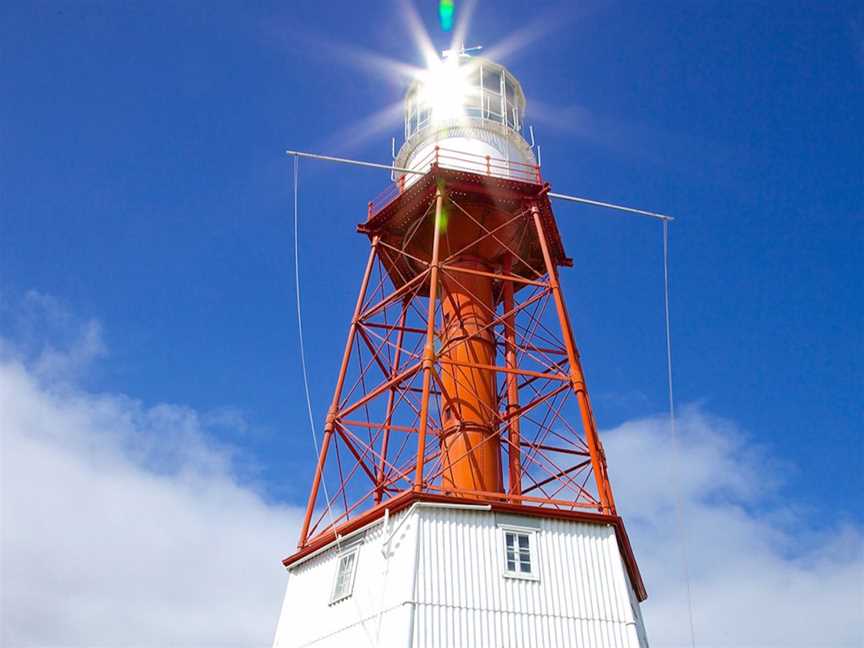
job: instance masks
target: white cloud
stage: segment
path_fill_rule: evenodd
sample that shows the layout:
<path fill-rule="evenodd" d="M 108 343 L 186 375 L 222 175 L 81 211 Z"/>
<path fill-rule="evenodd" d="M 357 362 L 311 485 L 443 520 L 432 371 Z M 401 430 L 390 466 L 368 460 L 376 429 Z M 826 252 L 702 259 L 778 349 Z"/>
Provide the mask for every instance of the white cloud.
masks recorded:
<path fill-rule="evenodd" d="M 162 404 L 150 408 L 127 396 L 86 393 L 69 381 L 92 359 L 92 338 L 75 336 L 77 344 L 65 350 L 52 350 L 52 362 L 44 362 L 45 353 L 32 354 L 28 363 L 6 342 L 0 364 L 2 531 L 0 562 L 0 617 L 4 647 L 40 646 L 270 646 L 286 577 L 279 561 L 296 542 L 297 509 L 270 504 L 234 474 L 230 452 L 208 438 L 209 417 L 185 407 Z M 220 427 L 236 421 L 236 416 L 215 416 Z"/>
<path fill-rule="evenodd" d="M 243 431 L 243 414 L 229 408 L 206 414 L 168 403 L 149 407 L 128 396 L 85 392 L 78 381 L 91 361 L 105 354 L 98 322 L 79 322 L 50 298 L 32 293 L 25 301 L 28 325 L 20 327 L 13 343 L 0 337 L 0 440 L 2 551 L 0 555 L 0 618 L 4 647 L 86 646 L 269 646 L 286 580 L 278 560 L 293 547 L 299 510 L 270 503 L 237 475 L 232 450 L 215 443 L 209 431 L 227 426 Z M 864 568 L 861 529 L 824 513 L 804 511 L 783 497 L 784 480 L 796 467 L 775 462 L 729 421 L 710 417 L 694 406 L 680 416 L 681 452 L 676 464 L 664 419 L 633 421 L 604 434 L 613 482 L 650 595 L 644 607 L 648 634 L 654 648 L 689 645 L 672 472 L 675 465 L 687 529 L 698 647 L 862 646 Z M 27 333 L 44 320 L 54 347 Z"/>
<path fill-rule="evenodd" d="M 91 366 L 94 361 L 105 356 L 107 351 L 103 338 L 101 323 L 94 319 L 81 321 L 70 312 L 61 301 L 50 295 L 30 290 L 20 299 L 13 300 L 8 298 L 0 300 L 0 314 L 6 314 L 14 337 L 14 343 L 0 337 L 0 354 L 15 357 L 26 361 L 32 372 L 41 378 L 54 382 L 76 380 Z"/>
<path fill-rule="evenodd" d="M 654 648 L 689 645 L 686 596 L 679 528 L 676 522 L 676 481 L 682 507 L 687 540 L 697 645 L 703 647 L 864 646 L 864 566 L 861 529 L 836 518 L 827 503 L 823 512 L 806 511 L 783 497 L 784 476 L 799 477 L 796 467 L 772 462 L 766 449 L 758 447 L 731 422 L 706 415 L 697 407 L 686 408 L 679 420 L 680 444 L 677 461 L 666 419 L 647 419 L 628 423 L 604 435 L 613 484 L 650 596 L 644 607 L 648 635 Z"/>

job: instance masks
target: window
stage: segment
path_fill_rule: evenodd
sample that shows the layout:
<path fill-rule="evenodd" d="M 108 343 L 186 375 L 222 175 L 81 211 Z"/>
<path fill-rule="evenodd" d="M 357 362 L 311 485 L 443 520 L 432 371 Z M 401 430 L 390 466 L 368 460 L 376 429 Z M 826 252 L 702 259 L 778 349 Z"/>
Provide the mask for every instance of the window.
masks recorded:
<path fill-rule="evenodd" d="M 417 129 L 418 131 L 426 127 L 430 120 L 431 114 L 431 110 L 428 106 L 424 105 L 420 105 L 418 109 L 418 118 Z"/>
<path fill-rule="evenodd" d="M 405 105 L 405 135 L 406 139 L 412 135 L 416 129 L 417 117 L 417 99 L 416 94 L 411 94 L 406 98 Z"/>
<path fill-rule="evenodd" d="M 493 68 L 484 67 L 483 72 L 483 85 L 486 90 L 489 90 L 500 94 L 501 90 L 501 79 L 502 79 L 500 71 Z"/>
<path fill-rule="evenodd" d="M 518 130 L 517 126 L 516 107 L 510 107 L 508 103 L 508 114 L 507 125 L 514 130 Z"/>
<path fill-rule="evenodd" d="M 411 105 L 411 112 L 408 118 L 408 132 L 412 134 L 412 135 L 417 132 L 417 104 Z"/>
<path fill-rule="evenodd" d="M 504 529 L 505 569 L 505 575 L 527 578 L 537 578 L 535 542 L 535 531 Z"/>
<path fill-rule="evenodd" d="M 485 103 L 484 118 L 498 122 L 502 122 L 501 105 L 501 95 L 497 94 L 485 93 Z"/>
<path fill-rule="evenodd" d="M 336 576 L 331 596 L 331 604 L 352 596 L 357 557 L 357 550 L 356 548 L 340 556 L 338 562 Z"/>
<path fill-rule="evenodd" d="M 466 108 L 465 112 L 468 117 L 475 118 L 482 118 L 481 101 L 481 93 L 478 87 L 472 87 L 467 90 L 464 100 L 464 103 Z"/>
<path fill-rule="evenodd" d="M 508 75 L 505 75 L 505 94 L 508 104 L 514 105 L 516 103 L 515 94 L 515 86 L 514 79 Z"/>

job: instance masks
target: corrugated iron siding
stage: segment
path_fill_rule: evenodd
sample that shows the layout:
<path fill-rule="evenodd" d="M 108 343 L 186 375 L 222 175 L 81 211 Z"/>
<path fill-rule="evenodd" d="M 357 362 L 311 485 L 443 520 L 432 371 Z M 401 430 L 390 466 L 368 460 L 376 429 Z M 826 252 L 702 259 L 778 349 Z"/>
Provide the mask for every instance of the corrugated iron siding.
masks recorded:
<path fill-rule="evenodd" d="M 539 580 L 508 578 L 503 575 L 503 534 L 494 514 L 488 512 L 420 508 L 420 540 L 414 627 L 414 646 L 418 648 L 465 646 L 513 647 L 520 646 L 640 646 L 638 627 L 642 622 L 634 612 L 630 587 L 612 527 L 542 518 L 536 539 L 535 559 L 539 568 Z"/>
<path fill-rule="evenodd" d="M 428 648 L 604 647 L 639 648 L 647 645 L 638 606 L 623 565 L 613 527 L 564 520 L 497 515 L 489 511 L 419 506 L 393 516 L 385 530 L 383 523 L 372 526 L 363 535 L 348 542 L 360 542 L 353 596 L 331 605 L 330 596 L 340 551 L 335 546 L 291 568 L 274 648 L 366 646 Z M 533 560 L 539 571 L 538 580 L 504 577 L 503 525 L 521 524 L 536 530 Z M 392 534 L 389 557 L 381 549 Z"/>
<path fill-rule="evenodd" d="M 405 512 L 392 517 L 386 530 L 382 522 L 371 527 L 362 536 L 349 539 L 340 547 L 333 547 L 289 570 L 288 583 L 273 648 L 297 648 L 308 646 L 319 648 L 354 646 L 405 646 L 408 641 L 411 613 L 410 598 L 415 563 L 416 519 L 409 519 L 397 527 Z M 330 599 L 339 557 L 345 547 L 356 544 L 358 549 L 353 593 L 349 598 L 331 604 Z M 392 534 L 389 560 L 382 552 L 382 546 Z"/>

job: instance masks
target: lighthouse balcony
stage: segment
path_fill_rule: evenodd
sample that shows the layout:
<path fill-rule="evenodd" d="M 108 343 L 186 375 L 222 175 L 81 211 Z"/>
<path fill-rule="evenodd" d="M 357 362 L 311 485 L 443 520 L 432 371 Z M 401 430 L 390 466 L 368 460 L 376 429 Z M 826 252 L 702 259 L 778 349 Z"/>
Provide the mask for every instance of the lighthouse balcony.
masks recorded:
<path fill-rule="evenodd" d="M 489 178 L 503 179 L 532 185 L 535 191 L 544 184 L 539 165 L 496 156 L 497 151 L 489 146 L 489 153 L 470 151 L 469 146 L 459 149 L 437 145 L 430 145 L 428 149 L 412 156 L 410 171 L 399 171 L 394 181 L 368 203 L 368 215 L 370 219 L 379 213 L 418 181 L 423 176 L 436 169 L 446 169 Z M 469 141 L 470 148 L 477 149 L 478 141 Z"/>
<path fill-rule="evenodd" d="M 445 193 L 446 232 L 442 249 L 442 259 L 446 259 L 461 248 L 475 255 L 496 257 L 496 253 L 485 248 L 499 242 L 516 255 L 512 273 L 530 280 L 538 278 L 537 269 L 543 267 L 541 245 L 532 221 L 530 206 L 535 206 L 542 223 L 553 264 L 560 266 L 572 266 L 572 261 L 565 253 L 548 196 L 549 185 L 544 182 L 537 166 L 454 153 L 438 147 L 424 174 L 413 176 L 411 184 L 398 180 L 369 204 L 367 219 L 358 225 L 358 231 L 391 250 L 399 250 L 405 253 L 383 253 L 383 261 L 394 286 L 398 288 L 415 278 L 428 267 L 433 229 L 432 211 L 439 188 Z M 528 284 L 523 283 L 514 287 L 518 291 Z"/>

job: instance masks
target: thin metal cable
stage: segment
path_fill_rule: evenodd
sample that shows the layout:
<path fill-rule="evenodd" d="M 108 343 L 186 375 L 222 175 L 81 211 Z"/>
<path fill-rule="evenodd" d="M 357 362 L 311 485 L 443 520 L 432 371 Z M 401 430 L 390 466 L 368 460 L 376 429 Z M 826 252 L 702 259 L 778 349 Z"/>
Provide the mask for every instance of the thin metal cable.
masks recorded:
<path fill-rule="evenodd" d="M 299 258 L 299 157 L 294 155 L 293 178 L 293 224 L 295 301 L 300 355 L 307 411 L 311 434 L 317 462 L 320 458 L 320 453 L 311 401 L 305 353 L 302 319 Z M 321 483 L 324 493 L 328 514 L 332 524 L 334 519 L 326 482 L 322 478 Z"/>
<path fill-rule="evenodd" d="M 299 199 L 299 156 L 295 155 L 293 171 L 293 199 L 294 215 L 293 222 L 295 299 L 297 319 L 298 337 L 308 418 L 310 425 L 310 430 L 316 455 L 316 460 L 320 460 L 320 452 L 313 415 L 305 356 L 305 347 L 303 334 L 299 264 Z M 321 483 L 325 499 L 327 512 L 332 528 L 335 522 L 326 482 L 322 477 Z M 370 646 L 374 648 L 375 643 L 365 623 L 361 624 Z M 342 549 L 342 536 L 335 534 L 334 528 L 336 552 L 341 553 Z M 359 612 L 359 603 L 356 599 L 354 602 Z M 356 569 L 356 561 L 353 569 Z"/>
<path fill-rule="evenodd" d="M 299 158 L 295 155 L 293 169 L 293 227 L 294 249 L 294 270 L 295 298 L 300 355 L 304 386 L 308 418 L 310 425 L 310 430 L 317 460 L 320 453 L 312 408 L 305 355 L 305 349 L 302 320 L 301 297 L 299 270 L 299 237 L 298 233 L 299 225 Z"/>
<path fill-rule="evenodd" d="M 684 576 L 686 587 L 690 640 L 691 647 L 696 648 L 692 597 L 689 568 L 688 544 L 683 512 L 683 501 L 680 488 L 678 470 L 680 463 L 679 440 L 677 432 L 673 383 L 671 333 L 670 320 L 670 284 L 669 261 L 669 221 L 664 220 L 662 224 L 663 240 L 664 294 L 665 333 L 666 341 L 669 417 L 670 430 L 672 438 L 673 460 L 674 464 L 672 472 L 676 507 L 676 518 L 680 539 Z"/>
<path fill-rule="evenodd" d="M 301 157 L 339 163 L 358 166 L 383 169 L 406 174 L 424 175 L 429 172 L 427 168 L 409 168 L 325 155 L 290 150 L 285 153 L 296 158 Z M 663 214 L 581 197 L 553 192 L 547 192 L 548 197 L 558 199 L 595 206 L 646 216 L 666 221 L 674 221 L 673 217 Z M 471 170 L 463 167 L 462 170 Z"/>
<path fill-rule="evenodd" d="M 299 212 L 298 206 L 299 184 L 299 156 L 295 155 L 293 173 L 294 207 L 293 235 L 294 239 L 294 270 L 297 323 L 302 373 L 303 373 L 304 389 L 311 434 L 316 455 L 316 460 L 320 460 L 320 453 L 312 409 L 305 355 L 305 347 L 303 334 L 299 264 L 299 236 L 298 232 Z M 322 477 L 321 484 L 324 494 L 328 516 L 332 528 L 335 522 L 326 482 Z M 360 622 L 369 644 L 372 648 L 376 645 L 370 632 L 365 622 Z M 342 548 L 342 536 L 335 534 L 334 528 L 336 552 L 341 554 Z M 360 612 L 359 603 L 353 596 L 356 609 Z M 356 571 L 356 557 L 354 567 Z"/>

